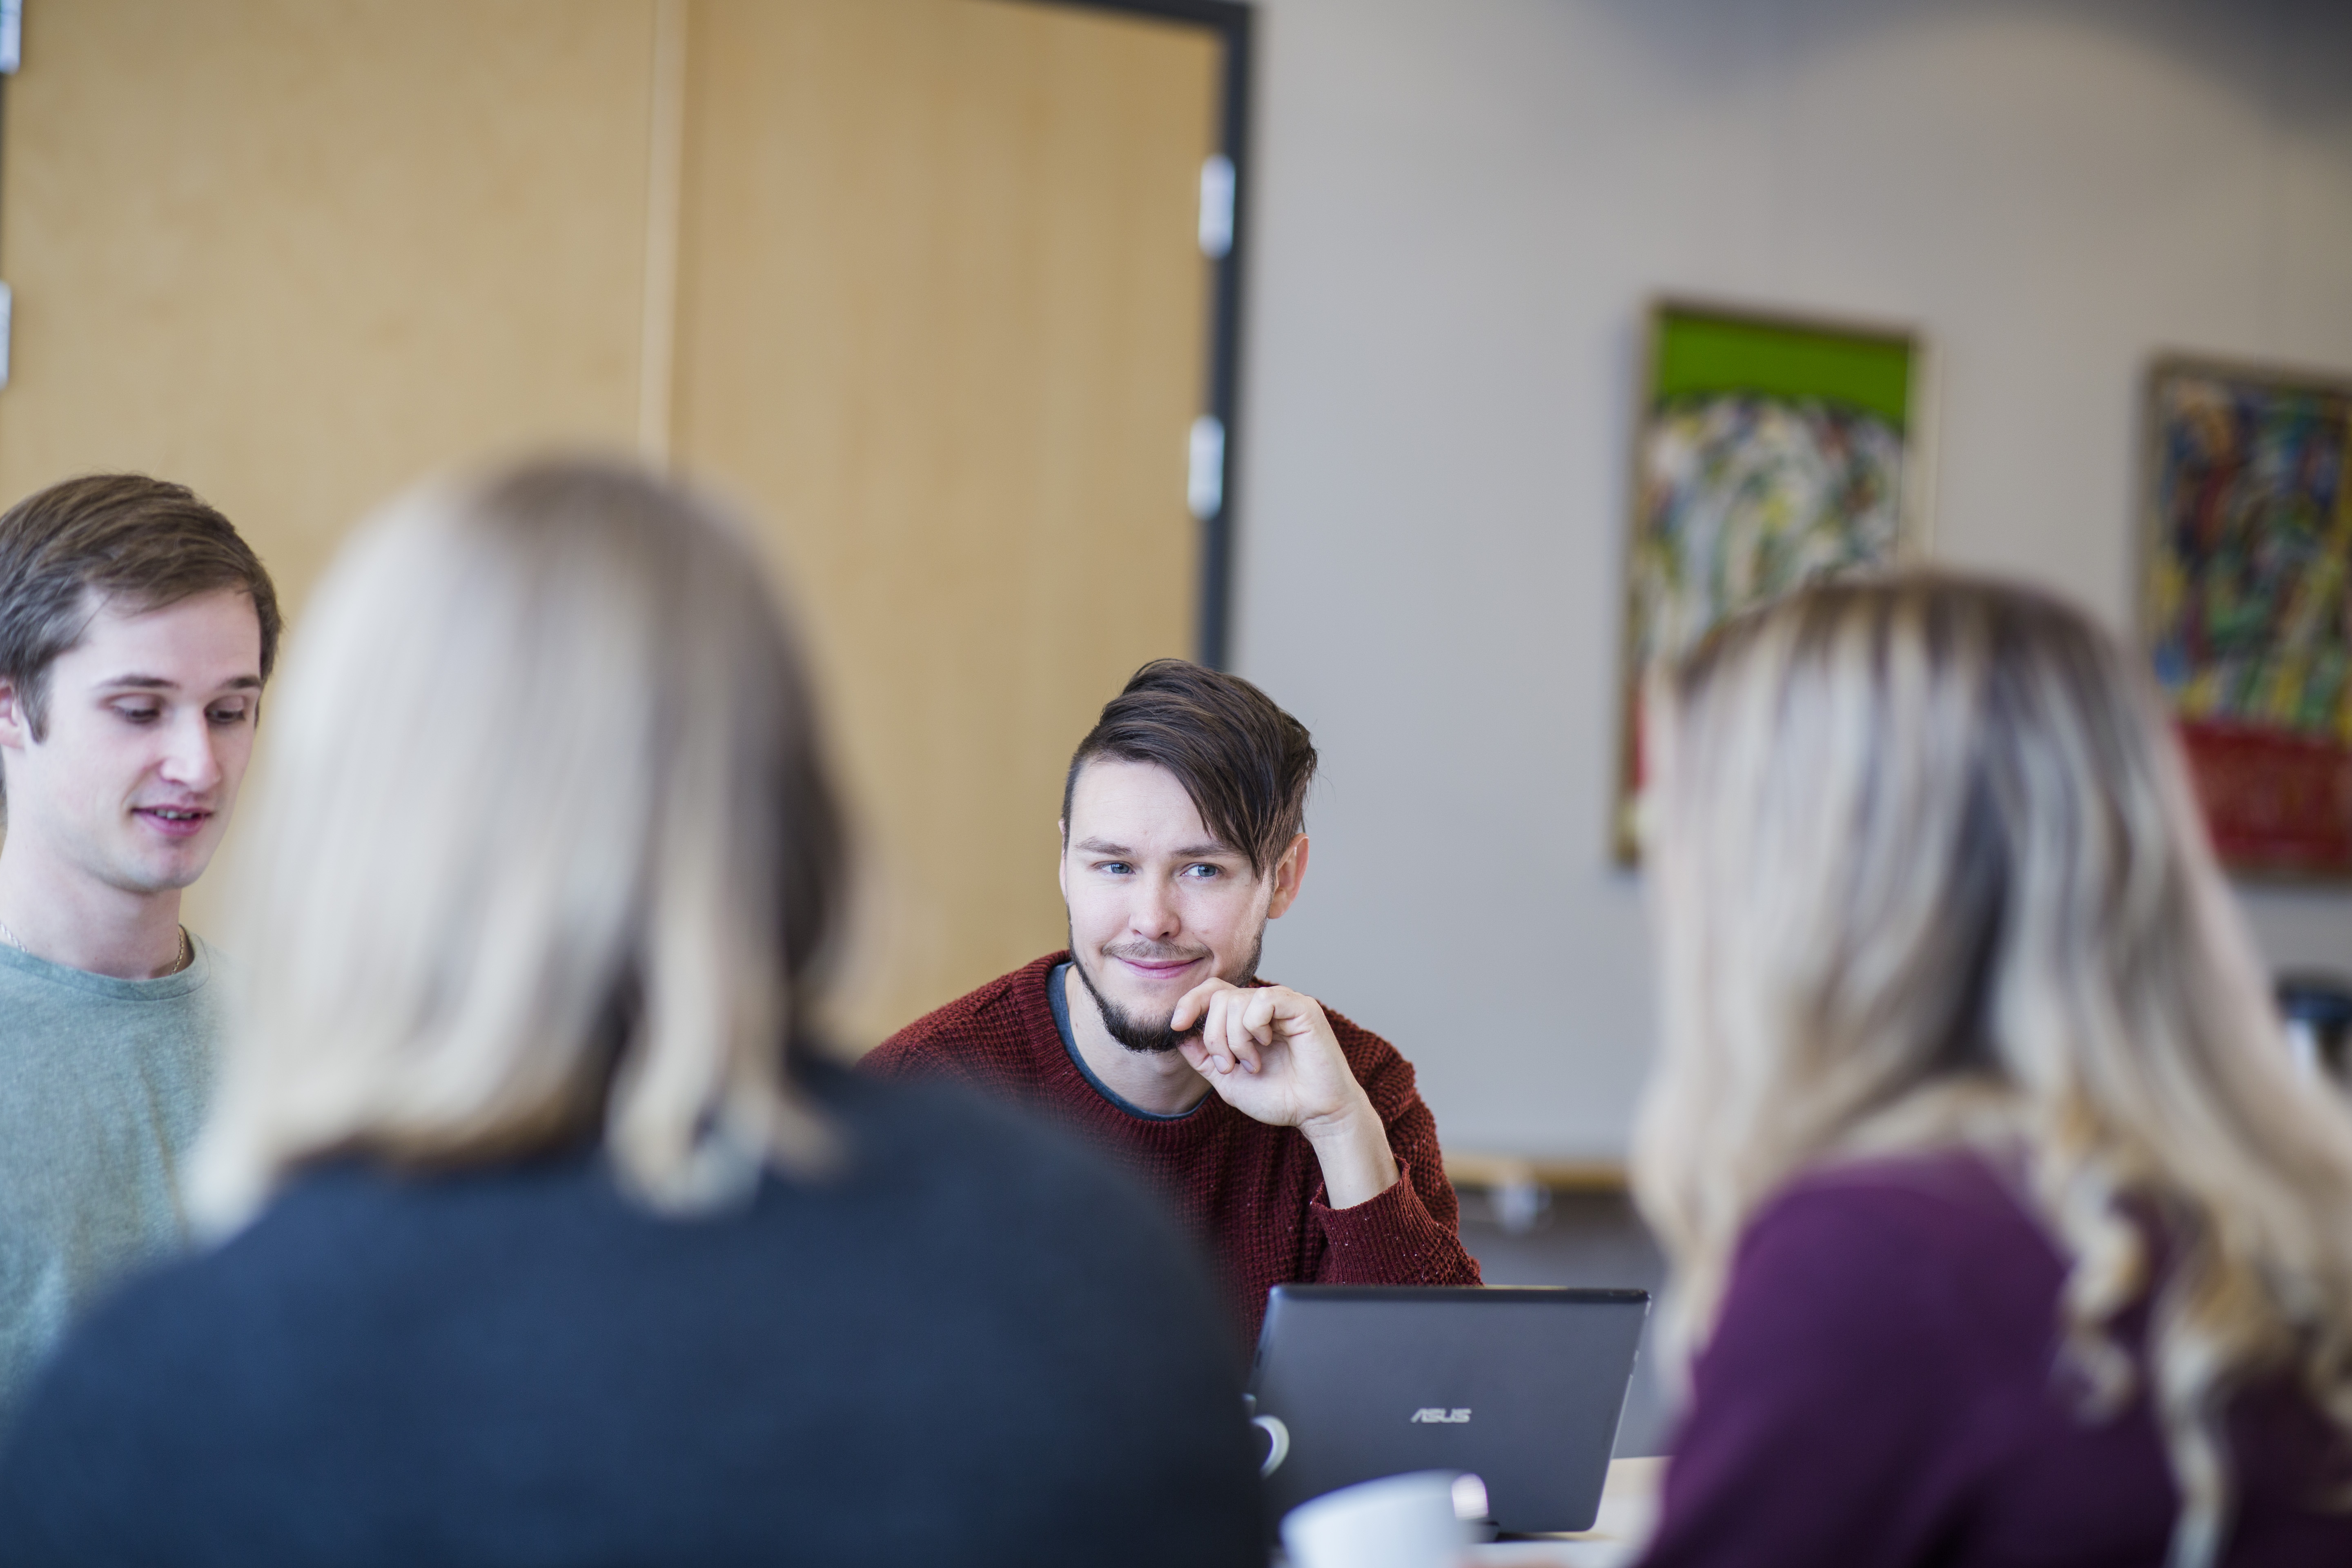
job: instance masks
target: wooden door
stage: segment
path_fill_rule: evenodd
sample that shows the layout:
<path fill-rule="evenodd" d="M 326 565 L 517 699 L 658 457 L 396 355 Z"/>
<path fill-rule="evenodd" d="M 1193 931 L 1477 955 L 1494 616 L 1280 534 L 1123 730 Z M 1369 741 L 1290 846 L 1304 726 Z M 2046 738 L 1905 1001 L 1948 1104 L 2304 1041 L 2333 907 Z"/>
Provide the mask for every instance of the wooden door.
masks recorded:
<path fill-rule="evenodd" d="M 1055 879 L 1060 780 L 1071 749 L 1125 678 L 1149 658 L 1190 652 L 1196 616 L 1197 530 L 1185 503 L 1186 432 L 1202 405 L 1209 279 L 1196 239 L 1199 171 L 1214 146 L 1221 46 L 1207 31 L 1106 13 L 982 0 L 695 0 L 686 47 L 687 110 L 675 444 L 683 468 L 739 494 L 765 520 L 822 666 L 837 748 L 861 821 L 867 896 L 841 1010 L 845 1032 L 866 1041 L 1063 942 L 1066 924 Z"/>
<path fill-rule="evenodd" d="M 55 0 L 28 7 L 22 73 L 7 84 L 0 271 L 16 296 L 14 380 L 0 395 L 0 502 L 78 470 L 131 467 L 185 480 L 229 512 L 271 564 L 292 609 L 295 657 L 307 587 L 363 511 L 425 472 L 544 444 L 648 447 L 745 501 L 787 578 L 814 652 L 869 877 L 840 1017 L 861 1043 L 1060 941 L 1054 831 L 1062 763 L 1099 706 L 1144 658 L 1191 650 L 1197 531 L 1184 504 L 1185 432 L 1201 406 L 1208 280 L 1195 238 L 1198 171 L 1213 143 L 1221 45 L 1210 32 L 1103 12 L 994 0 Z M 232 849 L 191 901 L 201 925 L 225 883 Z"/>
<path fill-rule="evenodd" d="M 23 70 L 8 81 L 0 272 L 15 291 L 12 381 L 0 395 L 0 500 L 93 468 L 135 468 L 185 481 L 226 511 L 260 551 L 294 606 L 360 513 L 432 468 L 546 442 L 634 442 L 640 390 L 654 0 L 67 0 L 26 7 Z"/>

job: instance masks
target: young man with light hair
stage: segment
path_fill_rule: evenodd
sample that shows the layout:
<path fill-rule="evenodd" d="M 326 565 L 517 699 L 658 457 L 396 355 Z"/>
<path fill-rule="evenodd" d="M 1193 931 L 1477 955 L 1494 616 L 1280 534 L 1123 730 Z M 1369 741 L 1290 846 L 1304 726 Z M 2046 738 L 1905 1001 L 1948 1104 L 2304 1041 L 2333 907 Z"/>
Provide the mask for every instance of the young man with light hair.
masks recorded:
<path fill-rule="evenodd" d="M 1295 990 L 1256 980 L 1265 925 L 1297 900 L 1309 858 L 1303 805 L 1318 759 L 1307 729 L 1251 683 L 1188 661 L 1167 658 L 1140 668 L 1076 749 L 1066 778 L 1059 876 L 1069 918 L 1070 949 L 1038 959 L 913 1023 L 868 1054 L 866 1070 L 887 1076 L 942 1074 L 1025 1101 L 1109 1149 L 1160 1189 L 1220 1263 L 1240 1329 L 1254 1340 L 1270 1286 L 1286 1282 L 1475 1286 L 1479 1269 L 1461 1246 L 1433 1117 L 1415 1089 L 1412 1068 L 1391 1044 Z"/>
<path fill-rule="evenodd" d="M 180 924 L 181 892 L 202 874 L 221 840 L 246 768 L 280 625 L 268 574 L 226 519 L 184 487 L 134 475 L 97 475 L 55 484 L 0 514 L 0 1412 L 5 1412 L 71 1319 L 113 1279 L 183 1241 L 181 1162 L 203 1118 L 218 1029 L 211 953 Z"/>

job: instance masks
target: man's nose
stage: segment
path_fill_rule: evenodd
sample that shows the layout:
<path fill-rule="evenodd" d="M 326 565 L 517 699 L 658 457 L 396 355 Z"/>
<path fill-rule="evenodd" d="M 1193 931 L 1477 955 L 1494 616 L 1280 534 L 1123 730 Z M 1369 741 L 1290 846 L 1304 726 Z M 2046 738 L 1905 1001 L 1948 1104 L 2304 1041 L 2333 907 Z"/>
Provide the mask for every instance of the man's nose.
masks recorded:
<path fill-rule="evenodd" d="M 1166 883 L 1156 879 L 1141 878 L 1137 899 L 1130 913 L 1131 925 L 1138 934 L 1158 942 L 1173 935 L 1181 927 L 1181 922 L 1171 889 Z"/>
<path fill-rule="evenodd" d="M 175 719 L 168 731 L 168 739 L 160 772 L 166 782 L 192 791 L 209 791 L 220 783 L 224 773 L 217 752 L 218 737 L 206 714 L 200 708 Z"/>

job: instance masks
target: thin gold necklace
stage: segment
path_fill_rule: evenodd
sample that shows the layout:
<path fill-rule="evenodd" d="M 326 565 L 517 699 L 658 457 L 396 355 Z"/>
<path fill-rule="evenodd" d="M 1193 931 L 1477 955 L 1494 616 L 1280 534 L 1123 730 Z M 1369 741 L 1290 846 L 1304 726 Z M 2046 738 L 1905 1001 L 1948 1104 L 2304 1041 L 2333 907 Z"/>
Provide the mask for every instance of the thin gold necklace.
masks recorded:
<path fill-rule="evenodd" d="M 184 925 L 177 926 L 178 944 L 175 964 L 161 978 L 184 972 L 193 964 L 193 942 Z M 29 950 L 4 921 L 0 921 L 0 937 L 5 937 L 8 943 L 29 955 Z"/>

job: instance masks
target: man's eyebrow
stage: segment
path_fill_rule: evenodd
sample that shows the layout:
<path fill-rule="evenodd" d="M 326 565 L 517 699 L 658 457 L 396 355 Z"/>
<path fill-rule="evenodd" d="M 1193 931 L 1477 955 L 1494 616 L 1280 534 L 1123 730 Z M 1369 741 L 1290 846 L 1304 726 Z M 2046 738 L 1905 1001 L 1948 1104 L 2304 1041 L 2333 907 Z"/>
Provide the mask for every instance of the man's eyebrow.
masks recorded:
<path fill-rule="evenodd" d="M 1171 858 L 1187 860 L 1237 856 L 1239 852 L 1222 843 L 1214 840 L 1181 847 L 1172 852 Z M 1090 837 L 1074 846 L 1080 852 L 1133 858 L 1135 852 L 1128 847 L 1095 837 Z"/>
<path fill-rule="evenodd" d="M 165 677 L 131 672 L 99 683 L 98 690 L 178 690 L 179 683 Z M 224 689 L 235 690 L 259 689 L 263 683 L 257 675 L 247 674 L 235 678 L 225 684 Z"/>

